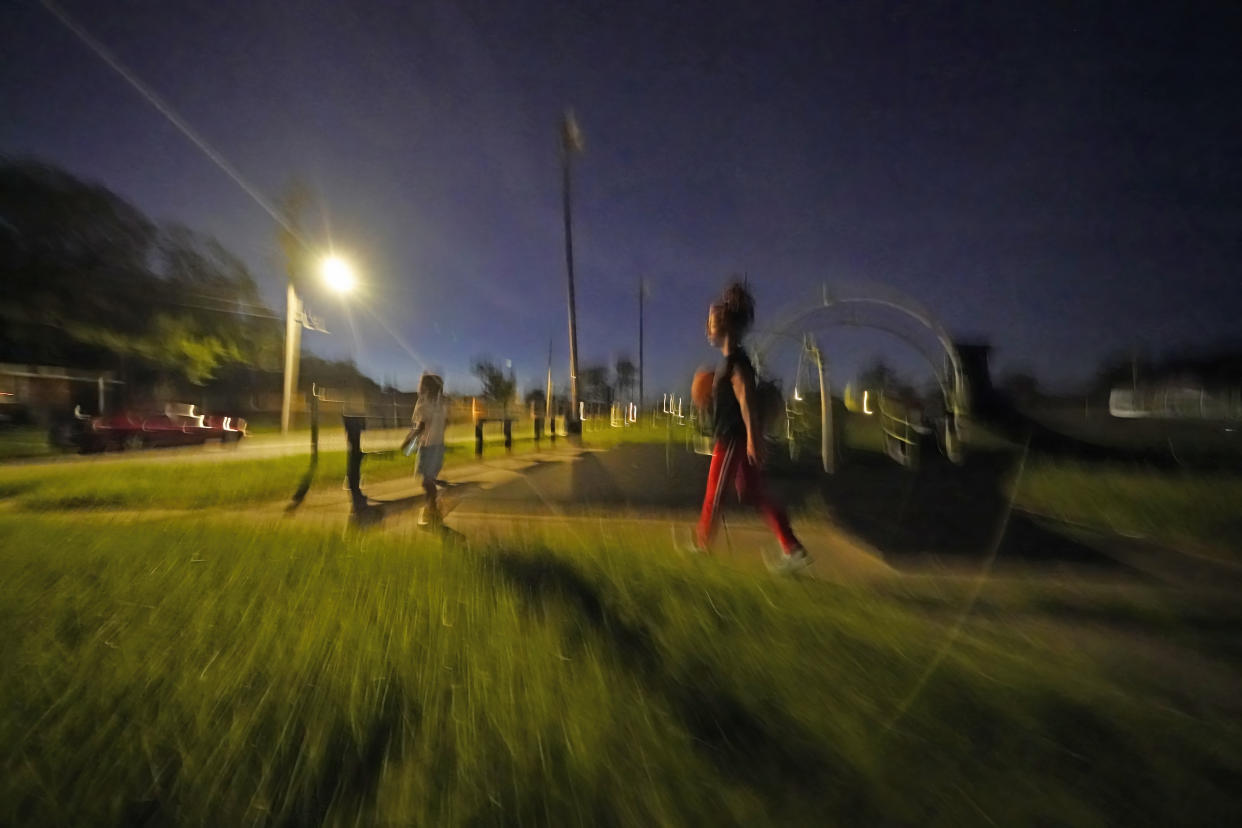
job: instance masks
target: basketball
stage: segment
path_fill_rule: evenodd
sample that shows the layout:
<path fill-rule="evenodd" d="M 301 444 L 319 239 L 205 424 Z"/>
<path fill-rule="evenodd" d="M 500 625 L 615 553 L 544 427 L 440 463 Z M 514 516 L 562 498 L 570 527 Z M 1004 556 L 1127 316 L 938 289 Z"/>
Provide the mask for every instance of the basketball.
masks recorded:
<path fill-rule="evenodd" d="M 692 401 L 697 408 L 704 409 L 709 408 L 712 400 L 713 382 L 713 373 L 706 371 L 700 371 L 695 374 L 692 384 L 691 393 Z"/>

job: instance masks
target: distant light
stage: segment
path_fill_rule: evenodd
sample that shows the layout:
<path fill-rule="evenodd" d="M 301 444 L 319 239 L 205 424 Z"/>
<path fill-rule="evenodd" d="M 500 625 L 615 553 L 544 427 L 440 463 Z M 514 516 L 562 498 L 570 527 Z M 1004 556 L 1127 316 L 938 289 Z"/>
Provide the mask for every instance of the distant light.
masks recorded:
<path fill-rule="evenodd" d="M 322 275 L 329 286 L 338 293 L 347 293 L 355 287 L 356 281 L 353 270 L 349 263 L 337 256 L 329 256 L 322 261 L 321 268 Z"/>

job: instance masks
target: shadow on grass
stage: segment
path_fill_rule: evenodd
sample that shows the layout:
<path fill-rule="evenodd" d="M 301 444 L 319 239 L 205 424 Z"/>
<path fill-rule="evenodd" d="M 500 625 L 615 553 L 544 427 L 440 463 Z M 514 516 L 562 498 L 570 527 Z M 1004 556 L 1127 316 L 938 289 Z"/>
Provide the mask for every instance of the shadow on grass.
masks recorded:
<path fill-rule="evenodd" d="M 414 495 L 386 500 L 363 497 L 362 502 L 356 505 L 353 520 L 354 525 L 360 528 L 378 527 L 386 521 L 411 510 L 425 501 L 425 495 L 420 492 Z M 439 481 L 442 488 L 441 499 L 442 517 L 447 515 L 464 499 L 481 490 L 479 483 L 454 483 Z M 443 543 L 456 545 L 466 540 L 463 534 L 445 525 L 442 521 L 425 527 L 428 531 L 438 536 Z"/>
<path fill-rule="evenodd" d="M 40 497 L 36 496 L 27 500 L 23 505 L 26 509 L 50 511 L 65 510 L 120 509 L 136 506 L 133 500 L 125 494 L 114 492 L 108 493 L 61 495 Z"/>
<path fill-rule="evenodd" d="M 24 481 L 6 481 L 0 482 L 0 500 L 21 495 L 37 488 L 39 484 L 31 479 Z"/>
<path fill-rule="evenodd" d="M 786 810 L 799 814 L 805 801 L 829 802 L 867 824 L 866 784 L 860 774 L 840 757 L 825 752 L 810 735 L 778 708 L 755 709 L 730 691 L 709 662 L 698 657 L 687 664 L 667 664 L 647 626 L 627 621 L 609 606 L 598 588 L 569 563 L 545 552 L 529 556 L 503 552 L 493 558 L 499 576 L 525 600 L 532 611 L 540 613 L 548 602 L 557 601 L 585 622 L 583 626 L 606 644 L 620 666 L 632 673 L 656 697 L 662 699 L 673 712 L 702 756 L 733 783 L 745 785 L 765 800 L 774 817 Z"/>
<path fill-rule="evenodd" d="M 883 552 L 886 561 L 895 566 L 931 561 L 962 564 L 980 564 L 988 558 L 1001 525 L 1005 525 L 996 554 L 997 564 L 1016 563 L 1057 566 L 1064 564 L 1138 576 L 1138 572 L 1092 547 L 1047 528 L 1019 511 L 1010 512 L 1004 493 L 1018 461 L 1012 453 L 997 452 L 973 454 L 964 466 L 956 466 L 929 452 L 918 471 L 907 470 L 881 454 L 855 452 L 834 476 L 819 476 L 809 485 L 794 489 L 791 507 L 806 503 L 818 495 L 841 525 Z"/>
<path fill-rule="evenodd" d="M 399 676 L 390 673 L 383 683 L 383 695 L 374 719 L 358 734 L 353 733 L 344 719 L 337 719 L 324 747 L 322 761 L 314 775 L 301 785 L 287 790 L 282 800 L 276 802 L 272 812 L 284 815 L 276 824 L 284 826 L 323 825 L 332 808 L 343 814 L 355 813 L 374 797 L 385 759 L 392 744 L 399 743 L 404 718 L 416 726 L 421 717 L 416 700 L 406 699 Z M 295 779 L 302 746 L 292 739 L 282 743 L 276 759 L 278 770 L 274 779 Z"/>
<path fill-rule="evenodd" d="M 250 771 L 269 780 L 268 787 L 257 786 L 260 797 L 271 797 L 265 811 L 274 817 L 261 824 L 293 827 L 325 824 L 332 813 L 350 815 L 363 812 L 374 799 L 386 759 L 394 745 L 401 743 L 405 730 L 418 728 L 422 717 L 418 702 L 408 697 L 396 672 L 390 672 L 382 682 L 374 682 L 382 696 L 369 722 L 356 732 L 345 718 L 333 718 L 330 732 L 318 747 L 318 758 L 307 757 L 305 736 L 320 731 L 323 720 L 309 718 L 313 713 L 303 704 L 287 724 L 288 732 L 270 740 L 276 746 L 269 765 L 256 763 Z M 156 743 L 157 759 L 151 761 L 152 783 L 145 795 L 124 804 L 117 824 L 147 828 L 182 824 L 176 790 L 178 785 L 195 784 L 178 779 L 183 768 L 177 751 Z"/>

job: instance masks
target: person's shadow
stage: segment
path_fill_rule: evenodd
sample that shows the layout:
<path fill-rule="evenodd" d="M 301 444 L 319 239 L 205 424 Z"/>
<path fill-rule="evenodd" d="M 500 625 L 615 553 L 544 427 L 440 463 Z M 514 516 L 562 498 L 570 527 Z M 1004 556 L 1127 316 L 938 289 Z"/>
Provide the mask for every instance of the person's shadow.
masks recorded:
<path fill-rule="evenodd" d="M 360 528 L 375 528 L 425 503 L 425 495 L 417 494 L 404 497 L 391 499 L 364 498 L 365 503 L 357 504 L 353 514 L 353 524 Z M 456 483 L 445 481 L 437 481 L 442 493 L 451 492 L 452 504 L 447 511 L 451 512 L 462 499 L 479 490 L 479 484 L 474 482 Z M 466 537 L 462 533 L 446 525 L 442 519 L 423 527 L 431 534 L 438 537 L 444 545 L 458 545 L 464 543 Z"/>
<path fill-rule="evenodd" d="M 1029 515 L 1011 508 L 1008 493 L 1019 468 L 1020 454 L 1011 452 L 974 452 L 962 466 L 954 465 L 933 449 L 924 452 L 918 469 L 906 469 L 881 453 L 855 451 L 845 458 L 833 476 L 800 465 L 773 476 L 773 487 L 791 508 L 819 502 L 841 526 L 881 552 L 886 562 L 898 568 L 933 563 L 979 565 L 993 556 L 998 564 L 1014 563 L 1098 568 L 1104 570 L 1136 572 L 1129 567 L 1079 541 L 1046 528 Z"/>

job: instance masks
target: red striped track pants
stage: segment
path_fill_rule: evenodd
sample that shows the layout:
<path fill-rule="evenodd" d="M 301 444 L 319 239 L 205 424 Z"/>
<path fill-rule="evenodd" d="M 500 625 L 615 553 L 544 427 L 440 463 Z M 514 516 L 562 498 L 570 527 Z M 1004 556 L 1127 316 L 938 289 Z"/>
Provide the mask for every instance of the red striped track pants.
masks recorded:
<path fill-rule="evenodd" d="M 767 524 L 777 536 L 784 551 L 788 552 L 800 543 L 793 533 L 786 511 L 767 494 L 760 470 L 748 461 L 744 439 L 717 440 L 714 446 L 697 534 L 698 543 L 705 548 L 709 545 L 716 530 L 722 494 L 732 478 L 740 500 L 752 504 L 758 508 Z"/>

